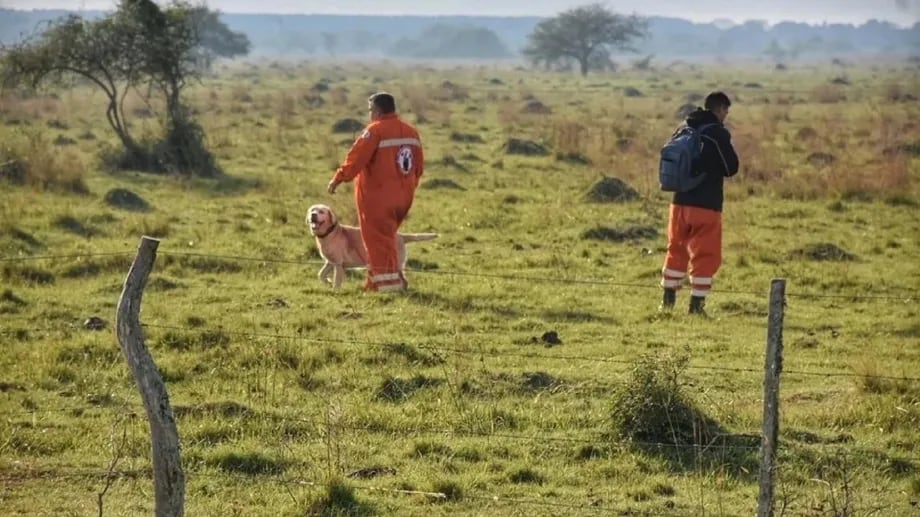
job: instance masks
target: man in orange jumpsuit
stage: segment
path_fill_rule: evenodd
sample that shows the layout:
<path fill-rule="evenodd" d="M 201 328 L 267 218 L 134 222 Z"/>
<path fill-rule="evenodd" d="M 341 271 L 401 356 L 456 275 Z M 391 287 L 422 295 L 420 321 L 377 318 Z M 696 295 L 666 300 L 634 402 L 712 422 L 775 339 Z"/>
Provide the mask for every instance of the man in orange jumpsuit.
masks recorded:
<path fill-rule="evenodd" d="M 661 309 L 667 311 L 675 306 L 676 292 L 688 275 L 691 287 L 689 314 L 705 315 L 704 304 L 713 283 L 713 279 L 721 264 L 723 189 L 724 178 L 734 176 L 739 170 L 739 159 L 731 142 L 731 135 L 723 125 L 732 102 L 724 92 L 714 92 L 705 97 L 704 108 L 690 114 L 686 121 L 687 126 L 702 129 L 702 152 L 694 164 L 694 173 L 707 175 L 697 187 L 687 192 L 678 192 L 674 194 L 669 212 L 667 253 L 662 271 L 663 296 Z"/>
<path fill-rule="evenodd" d="M 355 198 L 362 239 L 368 255 L 368 275 L 364 289 L 371 291 L 403 291 L 408 285 L 399 263 L 396 242 L 398 229 L 412 206 L 414 194 L 424 170 L 423 151 L 417 130 L 397 116 L 394 96 L 382 91 L 371 96 L 368 101 L 371 122 L 357 139 L 328 186 L 328 192 L 333 195 L 340 183 L 355 180 Z"/>

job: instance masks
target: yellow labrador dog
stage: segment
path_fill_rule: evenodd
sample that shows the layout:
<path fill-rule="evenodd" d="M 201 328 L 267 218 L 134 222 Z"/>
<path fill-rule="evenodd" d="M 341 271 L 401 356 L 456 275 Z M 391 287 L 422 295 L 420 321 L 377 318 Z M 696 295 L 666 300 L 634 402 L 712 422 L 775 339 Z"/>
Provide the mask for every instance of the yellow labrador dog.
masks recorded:
<path fill-rule="evenodd" d="M 309 207 L 306 218 L 306 223 L 315 239 L 320 254 L 325 262 L 317 275 L 323 283 L 332 283 L 334 288 L 339 289 L 344 281 L 346 268 L 367 268 L 367 254 L 361 237 L 359 228 L 338 223 L 335 213 L 326 205 L 319 204 Z M 400 270 L 404 271 L 407 259 L 406 242 L 434 240 L 438 235 L 434 233 L 397 233 L 397 248 Z M 328 277 L 334 272 L 333 280 Z"/>

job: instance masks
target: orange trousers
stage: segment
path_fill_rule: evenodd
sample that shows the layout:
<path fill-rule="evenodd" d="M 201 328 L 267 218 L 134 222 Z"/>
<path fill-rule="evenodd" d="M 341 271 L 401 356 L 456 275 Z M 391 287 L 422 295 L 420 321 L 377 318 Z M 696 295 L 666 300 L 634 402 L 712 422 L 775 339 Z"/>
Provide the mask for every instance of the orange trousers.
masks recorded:
<path fill-rule="evenodd" d="M 412 206 L 414 192 L 399 192 L 389 191 L 387 195 L 357 194 L 356 188 L 356 197 L 361 235 L 368 257 L 368 274 L 365 284 L 365 289 L 371 291 L 393 291 L 405 289 L 408 285 L 399 260 L 397 245 L 397 235 L 399 228 Z"/>
<path fill-rule="evenodd" d="M 662 287 L 667 288 L 679 289 L 688 274 L 693 296 L 707 296 L 713 284 L 713 279 L 721 264 L 722 234 L 722 214 L 718 211 L 696 207 L 675 205 L 671 203 L 669 213 L 667 254 L 662 271 Z"/>

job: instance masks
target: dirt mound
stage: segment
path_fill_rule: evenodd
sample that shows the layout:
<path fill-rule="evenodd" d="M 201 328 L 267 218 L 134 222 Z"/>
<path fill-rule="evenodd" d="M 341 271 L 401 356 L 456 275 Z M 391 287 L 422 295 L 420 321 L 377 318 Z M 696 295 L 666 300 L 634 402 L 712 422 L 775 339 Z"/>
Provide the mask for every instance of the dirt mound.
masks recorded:
<path fill-rule="evenodd" d="M 527 101 L 521 111 L 528 114 L 539 114 L 544 115 L 553 113 L 551 109 L 540 101 L 536 99 L 532 99 Z"/>
<path fill-rule="evenodd" d="M 791 256 L 795 258 L 803 258 L 816 261 L 835 261 L 839 262 L 856 261 L 857 257 L 834 244 L 830 243 L 813 243 L 792 251 Z"/>
<path fill-rule="evenodd" d="M 556 153 L 555 158 L 559 161 L 565 162 L 570 164 L 583 165 L 590 165 L 591 161 L 588 157 L 581 153 L 577 152 L 570 152 L 566 153 Z"/>
<path fill-rule="evenodd" d="M 0 164 L 0 178 L 13 184 L 20 185 L 24 184 L 27 176 L 27 169 L 23 161 L 17 160 L 11 160 L 4 163 Z"/>
<path fill-rule="evenodd" d="M 587 202 L 602 203 L 611 203 L 631 201 L 639 198 L 638 192 L 621 180 L 611 177 L 604 177 L 593 185 L 586 195 Z"/>
<path fill-rule="evenodd" d="M 539 337 L 535 337 L 531 338 L 531 343 L 542 343 L 544 346 L 549 347 L 560 345 L 562 345 L 562 341 L 557 331 L 553 330 L 545 332 Z"/>
<path fill-rule="evenodd" d="M 810 154 L 807 158 L 808 163 L 814 166 L 820 167 L 833 165 L 837 160 L 836 156 L 832 154 L 823 152 L 815 152 Z"/>
<path fill-rule="evenodd" d="M 464 191 L 467 189 L 450 179 L 435 178 L 427 181 L 421 184 L 420 187 L 426 189 L 448 189 Z"/>
<path fill-rule="evenodd" d="M 83 237 L 92 237 L 98 233 L 92 228 L 87 226 L 72 216 L 61 216 L 54 221 L 53 225 L 56 227 L 76 235 Z"/>
<path fill-rule="evenodd" d="M 806 126 L 799 129 L 796 134 L 797 139 L 804 140 L 810 140 L 816 138 L 818 135 L 817 131 L 810 127 Z"/>
<path fill-rule="evenodd" d="M 644 96 L 641 91 L 633 87 L 626 87 L 624 90 L 624 95 L 627 97 L 633 98 L 642 97 Z"/>
<path fill-rule="evenodd" d="M 463 102 L 469 99 L 469 94 L 466 88 L 460 85 L 454 83 L 448 80 L 444 80 L 441 85 L 441 98 L 448 101 L 459 102 Z"/>
<path fill-rule="evenodd" d="M 480 135 L 474 134 L 463 133 L 457 132 L 453 132 L 450 136 L 450 140 L 454 142 L 467 143 L 483 143 L 484 141 Z"/>
<path fill-rule="evenodd" d="M 126 189 L 120 188 L 115 188 L 106 193 L 103 200 L 111 207 L 118 208 L 130 211 L 142 212 L 151 210 L 150 204 L 138 195 Z"/>
<path fill-rule="evenodd" d="M 510 138 L 506 143 L 504 147 L 506 154 L 513 155 L 538 156 L 545 156 L 549 154 L 548 148 L 538 143 L 532 141 L 514 138 Z"/>
<path fill-rule="evenodd" d="M 441 164 L 445 167 L 449 167 L 462 172 L 469 172 L 469 170 L 466 166 L 459 162 L 456 158 L 451 155 L 445 155 L 441 160 Z"/>
<path fill-rule="evenodd" d="M 352 133 L 363 130 L 366 124 L 352 118 L 344 118 L 346 119 L 341 119 L 335 122 L 332 129 L 333 133 Z"/>
<path fill-rule="evenodd" d="M 561 381 L 553 376 L 545 372 L 525 372 L 522 377 L 522 388 L 528 391 L 535 391 L 558 388 L 562 385 Z"/>

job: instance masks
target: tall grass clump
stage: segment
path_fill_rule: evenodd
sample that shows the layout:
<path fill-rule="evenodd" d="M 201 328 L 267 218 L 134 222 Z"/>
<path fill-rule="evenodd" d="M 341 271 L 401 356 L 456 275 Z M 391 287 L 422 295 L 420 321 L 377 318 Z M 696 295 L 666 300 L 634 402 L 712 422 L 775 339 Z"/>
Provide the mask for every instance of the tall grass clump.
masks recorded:
<path fill-rule="evenodd" d="M 45 191 L 58 191 L 85 194 L 89 192 L 84 180 L 84 166 L 79 156 L 73 151 L 56 149 L 48 141 L 42 132 L 35 131 L 14 132 L 7 130 L 0 133 L 0 172 L 0 180 L 15 185 L 27 186 Z"/>
<path fill-rule="evenodd" d="M 681 445 L 691 445 L 699 442 L 702 436 L 710 434 L 714 423 L 702 414 L 682 391 L 681 378 L 690 360 L 686 352 L 674 355 L 653 356 L 649 355 L 641 357 L 634 366 L 625 382 L 616 388 L 614 392 L 612 413 L 612 430 L 614 438 L 633 442 Z"/>

